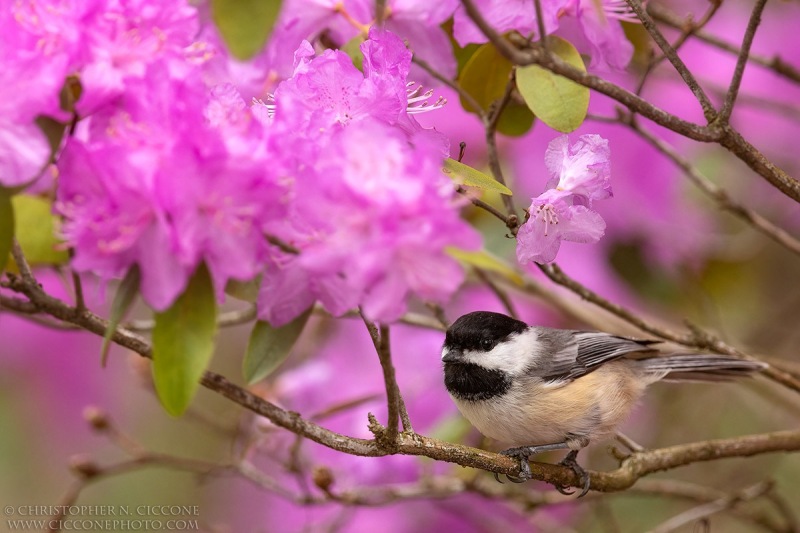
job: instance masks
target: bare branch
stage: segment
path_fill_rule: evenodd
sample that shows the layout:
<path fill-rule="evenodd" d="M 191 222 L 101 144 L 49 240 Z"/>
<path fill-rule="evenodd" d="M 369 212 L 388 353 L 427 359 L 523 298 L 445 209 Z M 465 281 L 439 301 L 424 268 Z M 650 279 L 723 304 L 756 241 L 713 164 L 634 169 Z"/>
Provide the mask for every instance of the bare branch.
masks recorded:
<path fill-rule="evenodd" d="M 681 25 L 682 33 L 671 46 L 677 52 L 688 40 L 692 36 L 706 26 L 717 12 L 722 4 L 722 0 L 712 0 L 709 8 L 700 20 L 695 23 L 690 18 Z M 650 60 L 642 76 L 635 92 L 638 96 L 642 94 L 645 84 L 651 73 L 667 58 L 663 54 Z"/>
<path fill-rule="evenodd" d="M 718 119 L 722 123 L 727 123 L 731 116 L 741 83 L 755 33 L 761 21 L 761 15 L 766 4 L 766 0 L 757 0 L 752 12 L 744 37 L 741 49 L 738 55 L 737 62 L 723 106 Z"/>
<path fill-rule="evenodd" d="M 393 450 L 398 437 L 398 424 L 402 400 L 396 379 L 395 370 L 391 358 L 391 352 L 388 326 L 384 325 L 377 326 L 367 319 L 361 311 L 362 318 L 366 326 L 378 355 L 383 373 L 385 390 L 387 397 L 388 425 L 384 441 L 376 440 L 379 444 L 385 446 L 388 450 Z M 407 429 L 404 423 L 404 431 Z"/>
<path fill-rule="evenodd" d="M 705 504 L 694 508 L 675 516 L 664 522 L 655 528 L 651 529 L 649 533 L 669 533 L 679 528 L 694 522 L 735 507 L 738 503 L 749 501 L 763 496 L 773 489 L 773 484 L 769 482 L 761 482 L 740 491 L 736 494 L 731 496 L 727 496 L 716 501 Z"/>
<path fill-rule="evenodd" d="M 636 121 L 623 118 L 622 122 L 626 124 L 640 136 L 677 165 L 694 184 L 705 194 L 711 198 L 723 209 L 731 213 L 751 226 L 796 254 L 800 254 L 800 241 L 781 228 L 745 206 L 732 200 L 726 191 L 703 176 L 697 168 L 693 166 L 666 143 L 641 127 Z"/>
<path fill-rule="evenodd" d="M 498 152 L 496 138 L 497 127 L 500 117 L 508 104 L 515 86 L 515 70 L 512 69 L 503 94 L 499 101 L 494 102 L 488 114 L 485 118 L 484 123 L 489 168 L 494 178 L 501 184 L 506 185 L 506 181 L 502 169 Z M 500 195 L 508 213 L 507 226 L 514 236 L 518 228 L 517 223 L 518 221 L 512 196 L 504 195 Z"/>
<path fill-rule="evenodd" d="M 708 126 L 701 126 L 681 119 L 654 106 L 639 96 L 614 84 L 576 68 L 557 57 L 538 48 L 530 48 L 525 38 L 516 38 L 514 43 L 527 49 L 518 50 L 511 42 L 498 34 L 490 26 L 477 10 L 471 0 L 462 0 L 466 12 L 498 50 L 515 65 L 537 64 L 553 72 L 610 97 L 627 107 L 631 111 L 684 136 L 697 141 L 718 143 L 727 149 L 784 194 L 800 203 L 800 182 L 772 163 L 728 124 L 713 123 Z M 636 2 L 641 12 L 641 7 L 636 0 L 625 0 L 631 2 Z M 515 39 L 513 33 L 510 38 Z"/>
<path fill-rule="evenodd" d="M 800 83 L 800 70 L 798 70 L 778 56 L 770 57 L 749 54 L 748 61 L 771 70 L 775 73 L 792 81 Z M 656 20 L 673 28 L 682 29 L 686 23 L 677 15 L 661 4 L 649 3 L 648 10 Z M 694 30 L 693 36 L 702 41 L 721 50 L 729 52 L 739 56 L 741 52 L 739 47 L 704 31 Z"/>
<path fill-rule="evenodd" d="M 665 38 L 658 28 L 653 20 L 647 13 L 639 0 L 625 0 L 628 5 L 637 16 L 645 28 L 692 92 L 702 107 L 703 113 L 706 119 L 709 123 L 716 119 L 717 113 L 713 105 L 689 69 L 677 54 L 675 50 Z"/>

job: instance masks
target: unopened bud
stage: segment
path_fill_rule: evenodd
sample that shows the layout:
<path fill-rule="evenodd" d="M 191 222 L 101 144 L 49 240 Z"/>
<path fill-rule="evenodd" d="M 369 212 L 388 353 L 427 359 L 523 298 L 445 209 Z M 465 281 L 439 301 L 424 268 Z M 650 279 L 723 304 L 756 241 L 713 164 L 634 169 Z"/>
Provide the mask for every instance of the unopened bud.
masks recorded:
<path fill-rule="evenodd" d="M 83 412 L 84 419 L 90 424 L 92 428 L 98 431 L 102 431 L 108 428 L 109 424 L 109 420 L 105 412 L 95 406 L 87 406 Z"/>
<path fill-rule="evenodd" d="M 313 481 L 316 486 L 325 492 L 329 491 L 334 482 L 333 474 L 329 468 L 322 466 L 318 466 L 313 469 L 312 476 Z"/>
<path fill-rule="evenodd" d="M 88 456 L 84 454 L 73 455 L 69 460 L 69 468 L 75 473 L 86 478 L 90 478 L 99 474 L 101 470 L 99 466 Z"/>

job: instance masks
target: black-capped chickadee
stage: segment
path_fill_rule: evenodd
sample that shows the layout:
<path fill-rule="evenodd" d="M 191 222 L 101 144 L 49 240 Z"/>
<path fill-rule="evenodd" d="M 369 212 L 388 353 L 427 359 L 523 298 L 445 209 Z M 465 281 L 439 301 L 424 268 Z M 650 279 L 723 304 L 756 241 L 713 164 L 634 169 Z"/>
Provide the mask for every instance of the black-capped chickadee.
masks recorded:
<path fill-rule="evenodd" d="M 578 450 L 597 440 L 610 436 L 625 419 L 649 384 L 658 381 L 717 381 L 749 374 L 768 366 L 762 363 L 718 355 L 666 354 L 651 346 L 661 341 L 637 340 L 599 332 L 565 330 L 533 326 L 499 313 L 479 311 L 460 316 L 447 331 L 442 353 L 446 388 L 463 415 L 484 435 L 516 447 L 500 452 L 520 459 L 520 477 L 511 481 L 525 481 L 532 477 L 527 457 L 540 452 L 561 449 L 571 450 L 562 464 L 570 466 L 583 481 L 582 497 L 589 489 L 589 477 L 575 460 Z"/>

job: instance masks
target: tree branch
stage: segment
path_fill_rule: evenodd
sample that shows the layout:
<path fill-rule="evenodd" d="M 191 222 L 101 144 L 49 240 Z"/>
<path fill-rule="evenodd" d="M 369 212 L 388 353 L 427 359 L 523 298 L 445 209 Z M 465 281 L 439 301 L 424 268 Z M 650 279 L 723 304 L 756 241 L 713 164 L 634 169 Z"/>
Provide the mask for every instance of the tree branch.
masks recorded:
<path fill-rule="evenodd" d="M 716 119 L 717 113 L 713 105 L 697 81 L 692 73 L 678 55 L 675 50 L 665 38 L 658 28 L 653 20 L 645 10 L 639 0 L 625 0 L 628 5 L 637 16 L 645 28 L 692 92 L 700 104 L 705 118 L 710 123 Z"/>
<path fill-rule="evenodd" d="M 761 21 L 761 15 L 766 4 L 766 0 L 757 0 L 748 23 L 741 48 L 737 58 L 737 62 L 723 106 L 718 118 L 720 123 L 727 123 L 731 116 L 741 83 L 755 33 Z"/>
<path fill-rule="evenodd" d="M 757 55 L 749 54 L 748 61 L 766 68 L 791 81 L 800 83 L 800 71 L 776 55 L 770 58 Z M 679 16 L 662 5 L 655 3 L 648 4 L 648 10 L 657 21 L 677 29 L 681 29 L 687 24 Z M 704 31 L 697 29 L 692 32 L 694 37 L 712 46 L 739 56 L 741 52 L 739 47 Z"/>
<path fill-rule="evenodd" d="M 721 209 L 726 210 L 757 230 L 796 254 L 800 254 L 800 241 L 781 228 L 745 206 L 732 200 L 726 191 L 709 180 L 665 142 L 643 128 L 633 118 L 623 118 L 621 122 L 627 125 L 641 137 L 664 155 L 683 171 L 686 176 L 705 194 L 715 201 Z"/>
<path fill-rule="evenodd" d="M 800 203 L 800 182 L 772 163 L 728 124 L 713 123 L 708 126 L 702 126 L 681 119 L 654 106 L 639 96 L 614 84 L 576 68 L 557 57 L 546 53 L 540 48 L 530 47 L 524 38 L 510 36 L 523 49 L 519 50 L 512 45 L 510 41 L 495 32 L 475 7 L 471 0 L 461 0 L 468 15 L 506 58 L 516 65 L 537 64 L 553 72 L 610 97 L 627 107 L 631 111 L 684 136 L 697 141 L 718 143 L 727 149 L 780 191 Z"/>

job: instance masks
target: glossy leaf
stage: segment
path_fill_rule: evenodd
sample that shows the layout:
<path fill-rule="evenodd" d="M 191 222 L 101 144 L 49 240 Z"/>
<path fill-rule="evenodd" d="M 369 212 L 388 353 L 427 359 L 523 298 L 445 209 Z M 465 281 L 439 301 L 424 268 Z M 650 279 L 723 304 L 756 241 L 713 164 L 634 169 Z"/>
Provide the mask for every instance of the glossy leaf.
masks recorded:
<path fill-rule="evenodd" d="M 41 197 L 23 194 L 17 194 L 11 200 L 13 207 L 17 239 L 28 262 L 32 266 L 55 265 L 66 264 L 69 258 L 66 250 L 62 249 L 60 241 L 55 237 L 55 226 L 56 220 L 51 211 L 52 206 L 50 201 Z M 9 270 L 17 271 L 15 265 L 9 265 Z"/>
<path fill-rule="evenodd" d="M 533 113 L 543 122 L 555 130 L 566 133 L 573 131 L 581 125 L 587 115 L 590 93 L 589 89 L 537 65 L 530 65 L 517 68 L 516 78 L 518 90 Z M 552 52 L 571 65 L 585 72 L 586 68 L 580 55 L 573 45 L 564 39 L 550 36 L 547 41 Z"/>
<path fill-rule="evenodd" d="M 472 96 L 481 107 L 482 112 L 487 111 L 494 102 L 500 100 L 504 94 L 511 75 L 512 65 L 490 42 L 477 48 L 469 57 L 459 75 L 459 85 Z M 500 117 L 497 124 L 497 131 L 506 135 L 519 136 L 529 131 L 534 121 L 534 117 L 530 110 L 524 105 L 509 102 Z M 476 112 L 465 99 L 461 97 L 461 104 L 467 111 Z"/>
<path fill-rule="evenodd" d="M 247 281 L 240 281 L 232 279 L 227 282 L 225 289 L 225 293 L 239 300 L 255 303 L 257 300 L 260 289 L 261 276 L 255 277 L 255 279 Z"/>
<path fill-rule="evenodd" d="M 364 57 L 360 47 L 364 40 L 363 36 L 359 35 L 350 40 L 341 47 L 341 51 L 350 57 L 355 67 L 363 72 L 363 65 Z"/>
<path fill-rule="evenodd" d="M 47 138 L 51 152 L 51 156 L 54 156 L 59 149 L 63 140 L 64 135 L 67 129 L 68 124 L 63 123 L 46 116 L 41 115 L 36 118 L 35 122 Z"/>
<path fill-rule="evenodd" d="M 252 330 L 243 364 L 243 376 L 247 383 L 251 384 L 265 378 L 273 372 L 286 360 L 297 340 L 301 334 L 311 314 L 312 309 L 310 308 L 289 323 L 277 328 L 272 327 L 268 322 L 258 321 Z"/>
<path fill-rule="evenodd" d="M 140 271 L 138 265 L 134 265 L 128 271 L 118 288 L 111 307 L 108 326 L 104 335 L 101 351 L 101 366 L 105 367 L 110 346 L 110 341 L 113 334 L 122 319 L 126 314 L 134 302 L 139 291 L 140 275 Z"/>
<path fill-rule="evenodd" d="M 153 348 L 153 374 L 156 391 L 165 410 L 173 416 L 178 416 L 185 411 L 195 394 L 201 377 L 208 365 L 214 350 L 214 340 L 217 329 L 217 307 L 211 277 L 205 265 L 201 265 L 190 280 L 187 289 L 172 305 L 168 310 L 156 314 L 155 325 L 152 336 Z"/>
<path fill-rule="evenodd" d="M 491 177 L 473 168 L 449 158 L 445 160 L 442 172 L 455 181 L 462 184 L 484 190 L 493 191 L 510 196 L 514 195 L 511 190 Z"/>
<path fill-rule="evenodd" d="M 446 250 L 449 255 L 466 265 L 497 273 L 501 275 L 509 281 L 519 286 L 524 285 L 524 281 L 521 275 L 513 268 L 496 256 L 485 250 L 475 252 L 449 247 Z"/>
<path fill-rule="evenodd" d="M 0 188 L 0 274 L 4 271 L 9 259 L 11 249 L 14 236 L 15 224 L 13 206 L 11 199 L 11 192 L 6 189 Z"/>
<path fill-rule="evenodd" d="M 492 103 L 502 97 L 508 83 L 512 69 L 512 64 L 503 56 L 497 50 L 491 43 L 486 43 L 478 48 L 469 59 L 459 77 L 459 85 L 474 98 L 484 111 L 488 110 Z M 462 97 L 461 103 L 465 110 L 473 112 L 477 111 Z"/>
<path fill-rule="evenodd" d="M 496 128 L 498 132 L 511 137 L 517 137 L 525 134 L 532 128 L 535 118 L 533 114 L 527 106 L 523 104 L 519 104 L 511 101 L 506 106 L 500 116 Z"/>
<path fill-rule="evenodd" d="M 243 60 L 250 59 L 262 50 L 276 20 L 281 7 L 281 0 L 211 0 L 211 7 L 212 17 L 222 37 L 231 53 L 237 58 Z"/>

